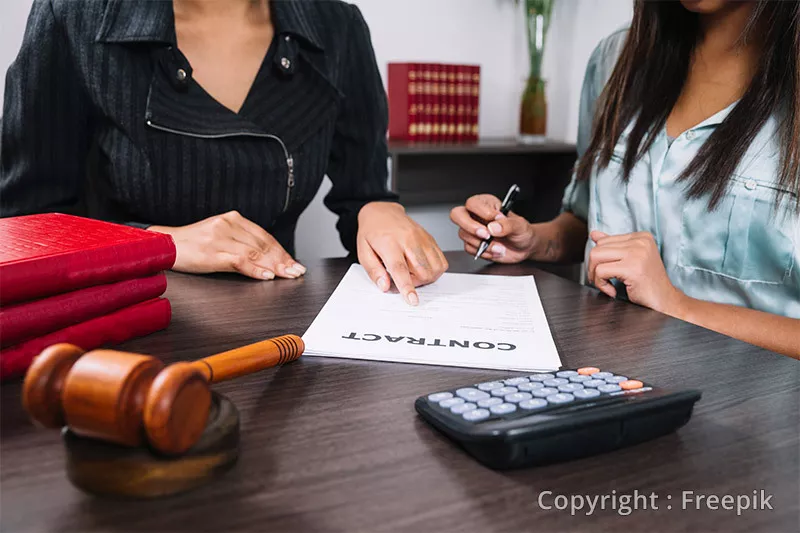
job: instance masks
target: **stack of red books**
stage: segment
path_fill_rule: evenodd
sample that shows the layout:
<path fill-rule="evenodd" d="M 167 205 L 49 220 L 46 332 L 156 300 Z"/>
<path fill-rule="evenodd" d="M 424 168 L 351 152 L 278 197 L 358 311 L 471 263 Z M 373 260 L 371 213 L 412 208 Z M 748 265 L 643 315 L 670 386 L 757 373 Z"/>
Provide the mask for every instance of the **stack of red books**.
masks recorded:
<path fill-rule="evenodd" d="M 389 134 L 390 140 L 402 140 L 426 142 L 453 142 L 478 141 L 479 100 L 480 90 L 480 66 L 431 63 L 390 63 L 388 67 Z"/>
<path fill-rule="evenodd" d="M 146 335 L 167 327 L 172 316 L 169 301 L 161 297 L 167 285 L 163 271 L 173 266 L 176 250 L 170 236 L 110 223 L 62 214 L 44 214 L 0 219 L 0 380 L 22 376 L 36 355 L 50 345 L 67 342 L 88 350 Z"/>

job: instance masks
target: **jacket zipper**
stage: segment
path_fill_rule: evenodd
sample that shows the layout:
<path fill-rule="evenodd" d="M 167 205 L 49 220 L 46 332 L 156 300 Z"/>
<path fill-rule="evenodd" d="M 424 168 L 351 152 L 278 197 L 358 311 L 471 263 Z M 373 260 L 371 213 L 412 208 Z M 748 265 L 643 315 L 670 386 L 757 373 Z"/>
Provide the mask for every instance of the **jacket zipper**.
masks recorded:
<path fill-rule="evenodd" d="M 247 136 L 272 139 L 278 142 L 283 150 L 287 166 L 287 183 L 285 200 L 282 211 L 285 212 L 288 208 L 291 197 L 291 192 L 295 185 L 294 165 L 294 161 L 285 144 L 281 138 L 272 134 L 264 134 L 248 132 L 238 132 L 219 134 L 198 134 L 170 128 L 153 123 L 149 118 L 145 123 L 154 129 L 164 131 L 169 133 L 204 139 L 216 139 L 240 136 Z"/>

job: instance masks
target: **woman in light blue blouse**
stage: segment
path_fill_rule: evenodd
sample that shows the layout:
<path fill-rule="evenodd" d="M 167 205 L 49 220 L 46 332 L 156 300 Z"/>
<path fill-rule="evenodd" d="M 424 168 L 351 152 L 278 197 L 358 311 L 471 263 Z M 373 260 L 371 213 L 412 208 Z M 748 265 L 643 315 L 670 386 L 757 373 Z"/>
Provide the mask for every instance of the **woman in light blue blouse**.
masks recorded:
<path fill-rule="evenodd" d="M 474 255 L 481 240 L 491 234 L 496 237 L 483 258 L 499 262 L 585 260 L 587 281 L 613 298 L 624 292 L 631 301 L 772 350 L 800 359 L 800 2 L 738 2 L 726 0 L 683 0 L 679 2 L 649 2 L 637 0 L 630 28 L 615 33 L 601 42 L 590 59 L 583 86 L 578 145 L 580 158 L 574 176 L 565 193 L 562 214 L 548 223 L 532 224 L 514 214 L 504 217 L 498 210 L 501 201 L 490 195 L 477 195 L 450 213 L 468 252 Z"/>

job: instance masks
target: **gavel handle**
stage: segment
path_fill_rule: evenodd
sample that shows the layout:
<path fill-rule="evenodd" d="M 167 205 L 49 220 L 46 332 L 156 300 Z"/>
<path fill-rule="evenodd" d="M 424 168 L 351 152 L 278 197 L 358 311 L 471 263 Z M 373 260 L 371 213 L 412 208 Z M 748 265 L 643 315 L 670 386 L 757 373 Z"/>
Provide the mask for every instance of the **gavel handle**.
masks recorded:
<path fill-rule="evenodd" d="M 196 369 L 202 372 L 211 384 L 249 374 L 271 367 L 281 365 L 299 358 L 302 354 L 305 347 L 302 339 L 295 335 L 284 335 L 204 358 L 191 363 Z"/>

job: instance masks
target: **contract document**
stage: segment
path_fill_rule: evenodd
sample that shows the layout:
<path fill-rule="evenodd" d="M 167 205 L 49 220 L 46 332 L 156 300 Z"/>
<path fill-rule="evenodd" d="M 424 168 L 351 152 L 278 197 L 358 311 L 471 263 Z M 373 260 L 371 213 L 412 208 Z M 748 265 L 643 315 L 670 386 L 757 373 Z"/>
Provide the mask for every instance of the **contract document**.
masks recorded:
<path fill-rule="evenodd" d="M 304 335 L 305 356 L 322 356 L 355 359 L 521 371 L 551 371 L 561 368 L 561 362 L 532 276 L 516 277 L 445 273 L 435 283 L 417 289 L 420 302 L 416 307 L 409 306 L 395 290 L 383 293 L 376 287 L 360 265 L 352 265 L 332 295 Z"/>

